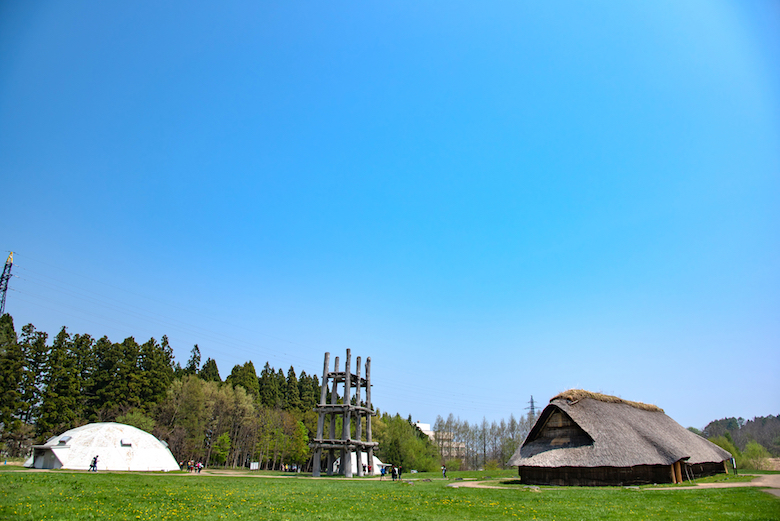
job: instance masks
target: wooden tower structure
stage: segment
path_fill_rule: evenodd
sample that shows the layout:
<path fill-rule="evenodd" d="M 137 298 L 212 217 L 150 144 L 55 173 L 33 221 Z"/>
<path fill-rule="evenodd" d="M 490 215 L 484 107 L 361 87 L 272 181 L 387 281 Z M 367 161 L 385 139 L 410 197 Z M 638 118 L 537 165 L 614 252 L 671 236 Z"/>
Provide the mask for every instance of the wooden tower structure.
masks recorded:
<path fill-rule="evenodd" d="M 363 463 L 367 467 L 373 465 L 373 452 L 378 443 L 372 441 L 371 417 L 376 414 L 371 406 L 370 357 L 365 361 L 365 378 L 361 377 L 361 358 L 357 356 L 355 373 L 351 373 L 351 350 L 347 349 L 344 371 L 339 371 L 339 357 L 335 357 L 334 370 L 330 371 L 330 352 L 325 352 L 320 402 L 314 409 L 318 414 L 316 438 L 309 445 L 314 450 L 313 461 L 313 477 L 321 476 L 323 451 L 327 451 L 326 469 L 327 475 L 334 475 L 335 452 L 339 451 L 341 465 L 338 472 L 352 478 L 352 453 L 356 453 L 358 477 L 363 475 Z M 336 438 L 336 417 L 341 417 L 342 423 L 341 434 Z M 361 389 L 365 389 L 365 402 L 361 401 Z M 328 436 L 324 436 L 327 418 Z M 365 441 L 362 430 L 365 418 Z M 354 437 L 352 439 L 352 426 L 354 421 Z M 330 390 L 330 402 L 326 402 Z M 339 395 L 339 385 L 343 391 Z M 354 403 L 352 393 L 355 388 Z M 362 458 L 365 453 L 368 459 Z"/>

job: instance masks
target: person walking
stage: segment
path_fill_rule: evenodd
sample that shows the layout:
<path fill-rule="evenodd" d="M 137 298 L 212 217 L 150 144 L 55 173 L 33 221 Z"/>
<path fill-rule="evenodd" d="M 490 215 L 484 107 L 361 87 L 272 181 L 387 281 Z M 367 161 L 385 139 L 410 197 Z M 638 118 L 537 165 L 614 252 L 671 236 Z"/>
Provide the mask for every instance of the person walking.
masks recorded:
<path fill-rule="evenodd" d="M 446 465 L 441 466 L 443 478 L 447 479 L 446 478 Z"/>

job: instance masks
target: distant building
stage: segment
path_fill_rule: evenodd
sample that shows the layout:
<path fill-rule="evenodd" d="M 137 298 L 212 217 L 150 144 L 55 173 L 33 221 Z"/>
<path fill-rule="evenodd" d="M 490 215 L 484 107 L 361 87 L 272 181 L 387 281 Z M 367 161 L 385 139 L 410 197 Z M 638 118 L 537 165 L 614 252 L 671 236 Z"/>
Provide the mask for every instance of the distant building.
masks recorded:
<path fill-rule="evenodd" d="M 417 421 L 415 425 L 434 442 L 435 446 L 439 449 L 439 453 L 444 460 L 457 459 L 465 459 L 466 455 L 466 448 L 465 443 L 454 441 L 455 436 L 453 432 L 441 431 L 432 431 L 430 424 L 424 423 Z"/>
<path fill-rule="evenodd" d="M 98 456 L 97 467 L 98 471 L 168 471 L 179 470 L 179 466 L 166 444 L 147 432 L 125 424 L 107 422 L 89 424 L 69 430 L 48 440 L 45 444 L 33 446 L 33 455 L 25 462 L 24 466 L 40 469 L 57 469 L 88 470 L 94 457 Z"/>
<path fill-rule="evenodd" d="M 725 462 L 733 456 L 704 438 L 689 431 L 669 417 L 658 407 L 582 390 L 571 390 L 554 397 L 542 412 L 526 439 L 510 460 L 508 464 L 518 466 L 521 483 L 538 484 L 586 486 L 593 485 L 600 486 L 679 482 L 686 479 L 726 472 Z"/>
<path fill-rule="evenodd" d="M 423 432 L 425 434 L 432 440 L 434 440 L 434 433 L 431 429 L 431 425 L 427 423 L 422 423 L 418 420 L 415 424 L 417 428 Z"/>

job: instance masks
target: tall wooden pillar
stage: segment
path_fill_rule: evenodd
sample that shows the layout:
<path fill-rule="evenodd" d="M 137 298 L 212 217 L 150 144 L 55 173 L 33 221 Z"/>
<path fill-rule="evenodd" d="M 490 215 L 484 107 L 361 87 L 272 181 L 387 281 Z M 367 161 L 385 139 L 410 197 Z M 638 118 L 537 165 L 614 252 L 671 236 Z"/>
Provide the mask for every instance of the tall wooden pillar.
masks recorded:
<path fill-rule="evenodd" d="M 344 395 L 343 402 L 345 406 L 342 427 L 342 441 L 349 442 L 351 434 L 351 410 L 350 406 L 351 376 L 351 350 L 347 349 L 345 369 Z M 347 443 L 342 450 L 341 463 L 343 473 L 345 477 L 352 477 L 351 457 L 351 447 Z"/>
<path fill-rule="evenodd" d="M 355 396 L 356 404 L 359 408 L 361 400 L 361 357 L 357 357 L 356 362 L 356 392 Z M 363 468 L 363 452 L 362 447 L 358 446 L 356 448 L 356 461 L 357 473 L 360 478 L 364 475 Z M 361 442 L 362 440 L 362 414 L 358 411 L 356 416 L 355 435 L 356 441 Z"/>
<path fill-rule="evenodd" d="M 328 476 L 332 476 L 334 472 L 334 461 L 335 463 L 334 451 L 332 447 L 330 447 L 328 452 L 327 473 Z M 330 423 L 329 428 L 329 437 L 331 440 L 335 439 L 336 430 L 335 419 L 335 413 L 331 412 L 329 416 Z M 333 407 L 337 404 L 337 382 L 334 376 L 331 389 L 331 398 L 330 402 Z M 338 374 L 339 362 L 339 357 L 335 357 L 334 369 L 334 373 Z"/>
<path fill-rule="evenodd" d="M 326 351 L 324 359 L 324 365 L 321 388 L 320 407 L 324 407 L 326 405 L 329 364 L 330 353 Z M 323 449 L 319 446 L 317 446 L 314 451 L 312 475 L 318 478 L 321 474 L 321 458 Z M 318 415 L 317 430 L 315 439 L 321 440 L 323 436 L 325 416 L 324 410 L 320 408 Z"/>
<path fill-rule="evenodd" d="M 365 366 L 366 392 L 366 407 L 370 412 L 366 413 L 366 440 L 368 448 L 368 465 L 373 466 L 373 460 L 374 450 L 372 436 L 372 432 L 371 419 L 373 415 L 371 397 L 370 366 L 371 362 L 371 358 L 367 357 Z"/>

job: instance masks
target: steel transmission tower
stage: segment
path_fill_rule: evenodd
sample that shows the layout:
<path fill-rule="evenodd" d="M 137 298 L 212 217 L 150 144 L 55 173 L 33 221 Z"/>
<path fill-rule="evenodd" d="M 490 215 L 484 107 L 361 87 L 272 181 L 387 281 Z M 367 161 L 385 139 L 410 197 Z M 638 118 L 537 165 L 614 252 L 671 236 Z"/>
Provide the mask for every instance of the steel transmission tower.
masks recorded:
<path fill-rule="evenodd" d="M 529 415 L 531 419 L 535 420 L 536 418 L 536 409 L 534 400 L 532 395 L 529 403 L 531 407 L 527 407 L 526 410 L 529 410 Z"/>
<path fill-rule="evenodd" d="M 8 283 L 11 276 L 11 270 L 13 263 L 13 252 L 10 252 L 9 256 L 5 264 L 2 274 L 0 277 L 0 317 L 5 313 L 5 309 L 6 297 L 8 287 Z"/>

